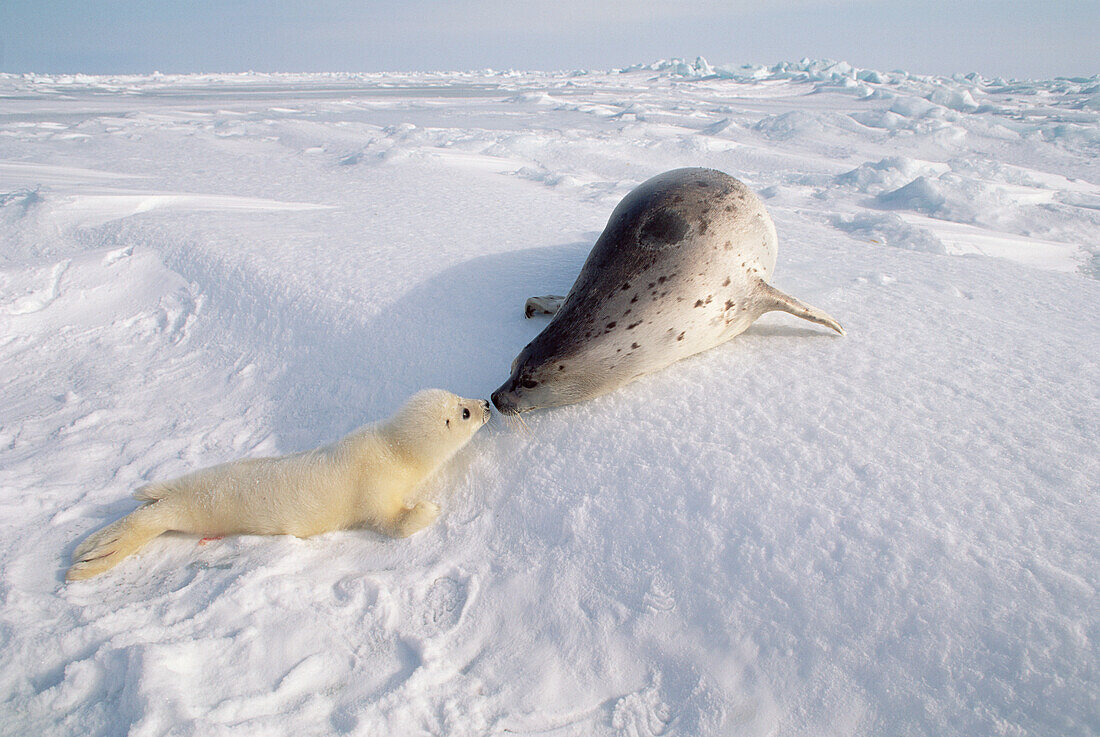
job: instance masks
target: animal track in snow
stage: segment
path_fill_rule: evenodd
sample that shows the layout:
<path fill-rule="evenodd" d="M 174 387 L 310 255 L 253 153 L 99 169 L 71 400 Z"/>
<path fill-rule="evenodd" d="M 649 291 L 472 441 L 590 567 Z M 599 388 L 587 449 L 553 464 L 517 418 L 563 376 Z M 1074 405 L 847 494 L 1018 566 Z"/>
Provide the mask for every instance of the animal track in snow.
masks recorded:
<path fill-rule="evenodd" d="M 455 628 L 462 617 L 468 598 L 468 584 L 466 580 L 458 580 L 449 576 L 443 576 L 434 581 L 425 595 L 422 621 L 427 635 L 442 634 Z"/>
<path fill-rule="evenodd" d="M 670 611 L 676 608 L 676 602 L 675 597 L 666 578 L 659 573 L 653 576 L 649 589 L 645 594 L 643 598 L 644 603 L 650 610 L 665 612 Z"/>
<path fill-rule="evenodd" d="M 664 734 L 672 718 L 670 707 L 664 703 L 660 696 L 661 677 L 658 671 L 649 686 L 621 697 L 614 705 L 611 717 L 611 724 L 623 737 L 644 737 Z"/>

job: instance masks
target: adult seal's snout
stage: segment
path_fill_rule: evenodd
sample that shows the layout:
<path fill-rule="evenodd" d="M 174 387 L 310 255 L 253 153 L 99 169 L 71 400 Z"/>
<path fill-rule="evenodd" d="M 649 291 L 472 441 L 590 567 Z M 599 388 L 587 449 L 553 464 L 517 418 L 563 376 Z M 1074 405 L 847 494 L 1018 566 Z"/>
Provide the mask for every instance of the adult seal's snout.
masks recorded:
<path fill-rule="evenodd" d="M 492 393 L 491 397 L 492 403 L 502 415 L 513 415 L 518 413 L 516 400 L 514 395 L 506 391 L 502 388 Z"/>
<path fill-rule="evenodd" d="M 552 314 L 550 324 L 518 355 L 509 379 L 492 396 L 493 403 L 504 415 L 576 402 L 606 393 L 638 377 L 719 344 L 740 333 L 765 312 L 781 310 L 844 333 L 839 324 L 827 314 L 771 287 L 767 282 L 775 266 L 777 246 L 776 230 L 761 201 L 743 183 L 717 170 L 692 168 L 670 171 L 650 179 L 628 194 L 614 210 L 567 296 L 531 297 L 525 305 L 525 315 Z"/>

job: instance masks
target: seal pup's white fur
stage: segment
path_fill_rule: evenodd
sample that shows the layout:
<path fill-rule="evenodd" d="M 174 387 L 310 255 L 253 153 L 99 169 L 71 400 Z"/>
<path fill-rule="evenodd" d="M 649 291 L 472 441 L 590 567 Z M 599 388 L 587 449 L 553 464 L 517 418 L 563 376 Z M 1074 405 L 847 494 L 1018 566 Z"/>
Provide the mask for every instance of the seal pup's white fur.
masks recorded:
<path fill-rule="evenodd" d="M 461 448 L 490 417 L 488 401 L 463 398 L 435 388 L 414 394 L 392 418 L 360 429 L 327 446 L 286 456 L 243 460 L 210 467 L 171 481 L 150 484 L 137 490 L 133 496 L 146 503 L 127 516 L 92 534 L 75 549 L 67 580 L 89 579 L 110 569 L 164 532 L 175 531 L 211 536 L 238 534 L 288 534 L 305 537 L 333 530 L 364 526 L 398 537 L 408 536 L 433 522 L 440 509 L 435 503 L 417 498 L 417 487 Z"/>

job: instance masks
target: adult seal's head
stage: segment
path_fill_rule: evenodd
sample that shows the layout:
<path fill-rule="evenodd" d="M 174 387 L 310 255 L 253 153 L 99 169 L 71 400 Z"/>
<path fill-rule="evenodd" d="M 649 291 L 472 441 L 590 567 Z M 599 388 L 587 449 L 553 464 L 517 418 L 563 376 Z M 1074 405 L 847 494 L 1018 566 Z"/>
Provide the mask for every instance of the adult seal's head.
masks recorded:
<path fill-rule="evenodd" d="M 776 230 L 761 201 L 740 181 L 715 169 L 690 168 L 666 172 L 639 185 L 616 207 L 567 296 L 530 297 L 524 309 L 528 318 L 537 313 L 553 315 L 547 327 L 513 361 L 510 378 L 492 395 L 493 404 L 505 415 L 582 401 L 608 392 L 636 378 L 721 343 L 744 331 L 758 316 L 773 310 L 785 311 L 844 333 L 839 324 L 826 314 L 774 289 L 767 282 L 775 266 L 777 247 Z"/>

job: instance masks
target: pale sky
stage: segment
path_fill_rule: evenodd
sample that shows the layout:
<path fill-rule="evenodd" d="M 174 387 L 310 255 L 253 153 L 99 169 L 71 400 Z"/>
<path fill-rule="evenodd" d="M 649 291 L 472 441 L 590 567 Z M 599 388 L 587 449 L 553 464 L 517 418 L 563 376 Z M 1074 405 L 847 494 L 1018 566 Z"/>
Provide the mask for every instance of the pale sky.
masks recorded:
<path fill-rule="evenodd" d="M 0 0 L 0 71 L 110 73 L 258 71 L 383 71 L 481 69 L 605 69 L 665 58 L 705 56 L 712 64 L 792 62 L 804 57 L 841 59 L 860 67 L 942 74 L 976 71 L 989 76 L 1023 77 L 1088 76 L 1100 73 L 1100 0 L 760 0 L 698 0 L 686 3 L 649 0 L 550 0 L 534 3 L 511 0 L 222 0 Z"/>

